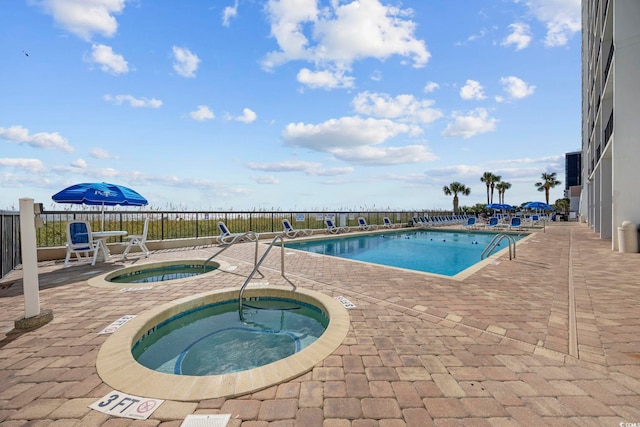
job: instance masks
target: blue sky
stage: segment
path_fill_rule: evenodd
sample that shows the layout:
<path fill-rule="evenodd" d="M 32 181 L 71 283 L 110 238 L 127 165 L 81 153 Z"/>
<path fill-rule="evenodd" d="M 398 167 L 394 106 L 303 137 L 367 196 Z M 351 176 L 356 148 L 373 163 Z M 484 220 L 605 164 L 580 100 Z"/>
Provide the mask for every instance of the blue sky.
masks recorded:
<path fill-rule="evenodd" d="M 20 197 L 32 197 L 50 210 L 67 208 L 52 202 L 51 195 L 73 183 L 102 181 L 131 186 L 148 199 L 152 208 L 313 210 L 318 209 L 451 209 L 453 197 L 444 195 L 442 188 L 457 180 L 471 189 L 471 195 L 461 197 L 461 206 L 486 202 L 486 188 L 479 177 L 490 171 L 511 184 L 504 201 L 513 204 L 545 198 L 534 186 L 543 173 L 556 172 L 562 184 L 551 191 L 550 202 L 564 196 L 564 154 L 581 149 L 580 0 L 214 0 L 193 2 L 137 0 L 16 0 L 3 3 L 0 27 L 0 209 L 16 208 Z"/>

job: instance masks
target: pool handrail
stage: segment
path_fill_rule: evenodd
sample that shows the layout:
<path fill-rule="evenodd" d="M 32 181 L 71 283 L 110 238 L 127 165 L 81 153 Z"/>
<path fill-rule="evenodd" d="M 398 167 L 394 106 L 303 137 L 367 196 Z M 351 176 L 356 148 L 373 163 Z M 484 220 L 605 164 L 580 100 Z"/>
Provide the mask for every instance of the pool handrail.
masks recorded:
<path fill-rule="evenodd" d="M 211 260 L 224 251 L 236 243 L 243 241 L 244 237 L 253 237 L 255 241 L 254 266 L 257 264 L 258 252 L 258 245 L 259 241 L 258 236 L 254 231 L 249 231 L 238 235 L 230 242 L 223 245 L 220 250 L 216 252 L 207 259 L 203 264 L 203 270 L 206 271 L 206 266 Z M 263 277 L 262 273 L 260 273 Z"/>
<path fill-rule="evenodd" d="M 296 290 L 295 284 L 288 279 L 285 275 L 284 258 L 284 233 L 280 233 L 273 238 L 266 250 L 261 257 L 259 261 L 256 262 L 254 268 L 245 280 L 241 287 L 239 292 L 238 303 L 238 309 L 240 320 L 243 322 L 245 322 L 242 310 L 243 302 L 243 294 L 246 287 L 249 283 L 253 277 L 255 273 L 259 271 L 259 267 L 265 259 L 267 255 L 274 245 L 278 239 L 280 241 L 281 245 L 281 276 L 292 286 L 294 291 Z"/>
<path fill-rule="evenodd" d="M 511 260 L 516 257 L 516 244 L 515 239 L 511 236 L 507 234 L 503 233 L 498 233 L 500 234 L 495 235 L 488 245 L 483 251 L 481 255 L 481 259 L 485 259 L 485 255 L 489 256 L 502 240 L 506 238 L 508 242 L 509 254 L 509 259 Z"/>

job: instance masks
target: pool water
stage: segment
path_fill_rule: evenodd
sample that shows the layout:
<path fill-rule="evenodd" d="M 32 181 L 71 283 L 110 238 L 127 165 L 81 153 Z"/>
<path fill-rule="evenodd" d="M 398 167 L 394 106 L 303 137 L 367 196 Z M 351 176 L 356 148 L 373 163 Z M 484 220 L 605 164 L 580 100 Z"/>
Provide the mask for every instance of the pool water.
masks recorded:
<path fill-rule="evenodd" d="M 302 242 L 287 243 L 286 247 L 310 252 L 401 268 L 449 276 L 454 276 L 481 261 L 482 252 L 496 235 L 495 233 L 482 233 L 426 230 L 411 230 L 407 231 L 344 237 Z M 517 241 L 525 235 L 515 235 L 511 236 Z M 504 247 L 509 244 L 504 240 L 500 243 Z"/>
<path fill-rule="evenodd" d="M 181 279 L 203 274 L 215 270 L 218 265 L 208 265 L 204 268 L 202 264 L 197 265 L 178 264 L 180 265 L 171 265 L 138 270 L 113 277 L 109 279 L 110 282 L 119 283 L 150 283 Z"/>
<path fill-rule="evenodd" d="M 238 300 L 231 300 L 200 307 L 173 317 L 153 328 L 133 346 L 132 353 L 137 362 L 156 371 L 172 374 L 198 376 L 224 374 L 255 368 L 282 359 L 298 352 L 317 340 L 324 332 L 328 324 L 328 318 L 318 308 L 298 301 L 276 298 L 254 298 L 245 300 L 243 307 L 244 322 L 240 321 L 238 310 Z"/>

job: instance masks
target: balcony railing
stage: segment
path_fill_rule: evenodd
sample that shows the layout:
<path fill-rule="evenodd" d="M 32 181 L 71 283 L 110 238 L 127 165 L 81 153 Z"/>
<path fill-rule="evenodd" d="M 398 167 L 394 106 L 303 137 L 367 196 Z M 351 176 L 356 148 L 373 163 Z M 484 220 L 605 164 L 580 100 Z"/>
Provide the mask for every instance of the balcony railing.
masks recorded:
<path fill-rule="evenodd" d="M 0 211 L 0 251 L 2 259 L 0 270 L 0 278 L 5 276 L 9 272 L 21 263 L 21 257 L 19 237 L 19 212 Z"/>

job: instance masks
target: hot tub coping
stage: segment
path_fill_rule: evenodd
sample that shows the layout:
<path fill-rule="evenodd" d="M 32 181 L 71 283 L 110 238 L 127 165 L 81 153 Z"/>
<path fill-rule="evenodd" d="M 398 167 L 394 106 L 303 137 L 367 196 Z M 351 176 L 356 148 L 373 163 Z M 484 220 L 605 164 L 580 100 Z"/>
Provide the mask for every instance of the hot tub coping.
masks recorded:
<path fill-rule="evenodd" d="M 159 323 L 186 310 L 217 302 L 237 299 L 239 290 L 235 288 L 228 288 L 187 297 L 156 307 L 137 316 L 124 325 L 105 341 L 98 354 L 96 365 L 98 374 L 105 383 L 119 391 L 143 397 L 182 401 L 197 401 L 214 398 L 239 396 L 257 391 L 292 379 L 312 370 L 314 366 L 330 355 L 342 344 L 348 333 L 350 321 L 347 309 L 337 300 L 321 293 L 299 288 L 294 291 L 285 287 L 270 286 L 258 288 L 247 288 L 244 293 L 245 298 L 258 297 L 271 297 L 297 300 L 317 307 L 325 313 L 329 319 L 329 323 L 324 333 L 313 343 L 296 354 L 258 368 L 222 375 L 198 376 L 175 375 L 158 372 L 143 366 L 134 359 L 131 350 L 142 335 Z"/>

